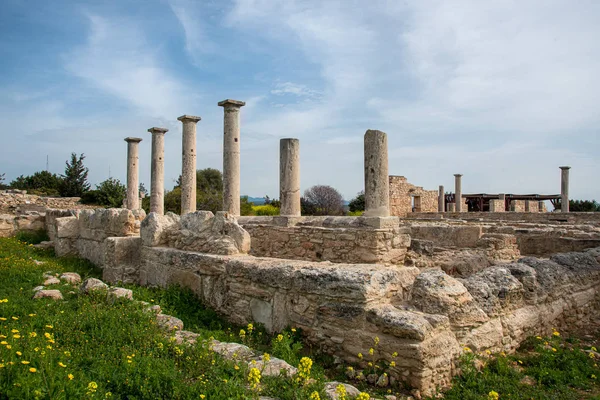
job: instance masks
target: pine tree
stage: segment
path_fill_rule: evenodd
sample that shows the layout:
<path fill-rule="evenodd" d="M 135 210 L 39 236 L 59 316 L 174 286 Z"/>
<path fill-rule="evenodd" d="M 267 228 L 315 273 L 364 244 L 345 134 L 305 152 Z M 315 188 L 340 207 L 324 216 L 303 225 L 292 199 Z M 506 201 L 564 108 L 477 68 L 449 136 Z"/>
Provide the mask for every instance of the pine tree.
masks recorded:
<path fill-rule="evenodd" d="M 64 197 L 81 197 L 82 194 L 90 189 L 90 184 L 87 182 L 88 168 L 83 165 L 83 161 L 86 157 L 82 153 L 78 159 L 76 153 L 71 153 L 71 162 L 67 161 L 66 162 L 65 174 L 63 176 L 63 182 L 60 193 Z"/>

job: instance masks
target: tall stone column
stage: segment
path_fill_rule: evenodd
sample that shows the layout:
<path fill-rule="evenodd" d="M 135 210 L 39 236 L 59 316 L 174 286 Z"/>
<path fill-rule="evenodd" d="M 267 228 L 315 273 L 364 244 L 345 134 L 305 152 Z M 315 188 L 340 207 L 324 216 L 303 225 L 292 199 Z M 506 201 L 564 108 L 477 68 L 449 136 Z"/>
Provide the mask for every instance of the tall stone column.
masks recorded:
<path fill-rule="evenodd" d="M 182 166 L 181 189 L 181 215 L 197 211 L 196 210 L 196 123 L 202 119 L 196 116 L 184 115 L 177 119 L 182 122 Z"/>
<path fill-rule="evenodd" d="M 438 203 L 438 212 L 444 212 L 445 210 L 445 199 L 444 186 L 442 185 L 439 186 Z"/>
<path fill-rule="evenodd" d="M 280 212 L 280 216 L 301 216 L 300 189 L 300 144 L 298 139 L 287 138 L 280 140 L 280 201 L 281 205 Z"/>
<path fill-rule="evenodd" d="M 227 99 L 218 103 L 218 106 L 224 107 L 224 135 L 223 158 L 223 210 L 234 216 L 240 216 L 240 120 L 239 116 L 240 108 L 245 105 L 245 102 Z"/>
<path fill-rule="evenodd" d="M 386 217 L 390 216 L 389 197 L 388 150 L 386 133 L 378 130 L 367 130 L 364 136 L 364 163 L 365 185 L 365 217 Z"/>
<path fill-rule="evenodd" d="M 570 166 L 561 166 L 561 211 L 565 213 L 569 212 L 569 172 Z"/>
<path fill-rule="evenodd" d="M 544 212 L 544 208 L 545 206 L 544 201 L 539 201 L 538 204 L 538 212 Z"/>
<path fill-rule="evenodd" d="M 139 148 L 138 144 L 143 140 L 140 138 L 128 137 L 124 139 L 127 143 L 127 189 L 126 208 L 132 210 L 137 210 L 140 208 L 139 193 Z"/>
<path fill-rule="evenodd" d="M 461 180 L 462 174 L 454 174 L 455 178 L 455 205 L 456 203 L 455 210 L 457 212 L 462 212 L 463 206 L 462 197 L 462 193 Z"/>
<path fill-rule="evenodd" d="M 152 134 L 151 165 L 151 187 L 150 212 L 155 212 L 161 215 L 164 215 L 164 134 L 169 130 L 165 128 L 154 127 L 147 130 Z"/>

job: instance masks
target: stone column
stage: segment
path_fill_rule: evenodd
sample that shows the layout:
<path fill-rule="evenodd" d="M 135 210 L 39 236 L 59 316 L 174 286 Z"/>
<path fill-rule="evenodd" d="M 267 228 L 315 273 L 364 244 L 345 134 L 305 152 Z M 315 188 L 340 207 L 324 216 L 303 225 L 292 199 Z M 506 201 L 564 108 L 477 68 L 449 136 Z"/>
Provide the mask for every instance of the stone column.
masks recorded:
<path fill-rule="evenodd" d="M 438 212 L 444 212 L 445 210 L 445 199 L 444 186 L 442 185 L 439 186 L 438 203 Z"/>
<path fill-rule="evenodd" d="M 227 99 L 218 103 L 218 106 L 224 107 L 224 135 L 223 158 L 223 210 L 234 216 L 240 216 L 240 125 L 239 112 L 241 107 L 245 105 L 245 102 Z"/>
<path fill-rule="evenodd" d="M 182 122 L 182 165 L 181 188 L 181 215 L 196 211 L 196 123 L 202 119 L 196 116 L 184 115 L 177 119 Z"/>
<path fill-rule="evenodd" d="M 539 201 L 538 204 L 538 212 L 544 212 L 544 201 Z"/>
<path fill-rule="evenodd" d="M 456 203 L 455 210 L 457 212 L 462 212 L 463 207 L 462 196 L 461 180 L 462 174 L 454 174 L 455 178 L 455 205 Z"/>
<path fill-rule="evenodd" d="M 530 202 L 529 200 L 525 200 L 524 207 L 524 212 L 530 212 Z"/>
<path fill-rule="evenodd" d="M 447 204 L 448 208 L 448 212 L 455 212 L 455 203 L 449 203 Z"/>
<path fill-rule="evenodd" d="M 561 212 L 565 213 L 569 212 L 569 172 L 570 166 L 560 166 L 561 172 Z"/>
<path fill-rule="evenodd" d="M 124 139 L 127 143 L 127 187 L 126 208 L 132 210 L 137 210 L 140 208 L 139 193 L 139 148 L 138 144 L 143 140 L 140 138 L 128 137 Z"/>
<path fill-rule="evenodd" d="M 301 216 L 300 189 L 300 145 L 298 139 L 289 138 L 280 140 L 280 201 L 281 205 L 280 212 L 281 216 Z"/>
<path fill-rule="evenodd" d="M 169 130 L 165 128 L 154 127 L 147 130 L 152 134 L 151 167 L 151 187 L 150 212 L 155 212 L 161 215 L 164 215 L 164 134 Z"/>
<path fill-rule="evenodd" d="M 387 134 L 377 130 L 367 130 L 364 136 L 364 163 L 365 185 L 365 217 L 387 217 L 390 215 L 389 206 L 389 183 Z"/>

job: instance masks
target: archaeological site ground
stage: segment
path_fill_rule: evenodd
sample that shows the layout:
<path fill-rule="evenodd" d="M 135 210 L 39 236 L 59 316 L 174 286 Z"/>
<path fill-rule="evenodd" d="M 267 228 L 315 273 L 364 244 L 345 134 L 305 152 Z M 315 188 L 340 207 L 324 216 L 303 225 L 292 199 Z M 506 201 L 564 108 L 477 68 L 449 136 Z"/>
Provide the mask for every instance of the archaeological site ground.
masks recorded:
<path fill-rule="evenodd" d="M 511 354 L 534 337 L 562 337 L 583 332 L 596 320 L 600 296 L 600 213 L 569 213 L 569 167 L 560 167 L 560 194 L 464 194 L 461 189 L 462 174 L 456 174 L 454 192 L 448 195 L 443 187 L 430 191 L 409 183 L 405 177 L 390 175 L 386 133 L 369 129 L 364 136 L 365 213 L 361 216 L 302 216 L 300 204 L 300 142 L 296 139 L 280 140 L 280 189 L 281 215 L 268 217 L 240 216 L 240 110 L 244 103 L 233 99 L 218 103 L 225 109 L 223 162 L 224 200 L 222 212 L 196 211 L 196 125 L 200 118 L 188 115 L 179 118 L 183 125 L 181 215 L 164 212 L 164 128 L 149 128 L 152 139 L 150 213 L 141 209 L 138 188 L 139 138 L 127 138 L 127 198 L 123 208 L 109 209 L 79 206 L 77 198 L 47 198 L 16 192 L 0 193 L 0 236 L 6 237 L 44 230 L 50 239 L 42 245 L 53 249 L 56 256 L 84 258 L 101 270 L 101 280 L 111 285 L 136 285 L 163 289 L 177 284 L 195 295 L 187 300 L 210 308 L 229 323 L 244 327 L 250 324 L 264 327 L 266 334 L 277 334 L 289 328 L 302 332 L 303 343 L 354 369 L 345 372 L 349 383 L 362 381 L 357 374 L 369 375 L 373 388 L 401 387 L 415 397 L 429 396 L 450 387 L 453 377 L 461 373 L 459 359 L 472 355 Z M 36 292 L 38 297 L 52 296 L 50 283 Z M 562 204 L 560 212 L 547 212 L 547 203 Z M 373 364 L 385 365 L 385 373 L 377 374 Z M 595 350 L 584 354 L 594 364 Z M 557 349 L 547 342 L 549 355 Z M 330 390 L 333 399 L 344 396 Z M 175 320 L 171 327 L 180 328 Z"/>

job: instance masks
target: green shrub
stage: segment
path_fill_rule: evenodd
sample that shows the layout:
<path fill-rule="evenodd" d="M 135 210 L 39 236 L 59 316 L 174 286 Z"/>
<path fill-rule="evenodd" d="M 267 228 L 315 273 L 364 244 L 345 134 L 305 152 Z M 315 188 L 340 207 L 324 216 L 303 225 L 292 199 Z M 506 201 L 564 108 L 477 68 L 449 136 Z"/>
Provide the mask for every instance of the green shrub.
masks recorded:
<path fill-rule="evenodd" d="M 280 209 L 270 204 L 268 204 L 264 205 L 252 206 L 252 209 L 255 215 L 260 216 L 272 216 L 279 215 L 280 213 Z"/>
<path fill-rule="evenodd" d="M 16 234 L 15 237 L 18 241 L 29 244 L 38 244 L 44 241 L 50 240 L 45 230 L 38 230 L 36 231 L 21 231 Z"/>

